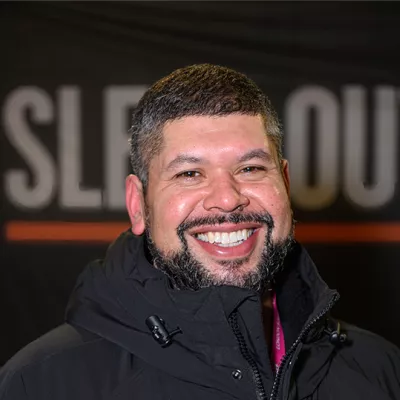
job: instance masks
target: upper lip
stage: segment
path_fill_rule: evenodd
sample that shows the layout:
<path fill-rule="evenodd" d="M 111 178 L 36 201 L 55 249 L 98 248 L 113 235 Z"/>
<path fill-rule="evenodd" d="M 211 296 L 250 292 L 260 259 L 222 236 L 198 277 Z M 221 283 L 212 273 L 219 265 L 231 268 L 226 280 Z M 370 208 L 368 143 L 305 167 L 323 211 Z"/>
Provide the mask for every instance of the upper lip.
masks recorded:
<path fill-rule="evenodd" d="M 257 229 L 261 227 L 261 224 L 252 222 L 253 223 L 242 223 L 236 224 L 228 223 L 224 224 L 208 225 L 194 228 L 188 231 L 189 235 L 194 235 L 202 233 L 211 232 L 233 232 L 244 229 Z"/>

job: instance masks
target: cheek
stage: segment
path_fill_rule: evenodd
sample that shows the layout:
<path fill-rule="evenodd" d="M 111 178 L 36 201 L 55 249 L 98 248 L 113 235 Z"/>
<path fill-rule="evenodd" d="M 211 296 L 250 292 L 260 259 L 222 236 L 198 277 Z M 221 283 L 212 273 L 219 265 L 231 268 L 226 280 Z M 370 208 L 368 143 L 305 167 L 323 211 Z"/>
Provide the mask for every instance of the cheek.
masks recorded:
<path fill-rule="evenodd" d="M 163 194 L 159 194 L 155 202 L 157 204 L 153 208 L 151 221 L 152 225 L 152 235 L 157 245 L 164 249 L 172 249 L 182 245 L 177 235 L 176 231 L 179 225 L 189 216 L 196 206 L 196 201 L 194 197 L 184 193 L 171 195 Z"/>
<path fill-rule="evenodd" d="M 277 240 L 287 237 L 291 230 L 292 224 L 292 215 L 290 202 L 286 192 L 283 192 L 282 196 L 275 198 L 275 205 L 271 209 L 271 213 L 275 223 L 275 227 L 273 233 L 273 238 Z"/>
<path fill-rule="evenodd" d="M 279 187 L 274 189 L 271 194 L 271 198 L 270 199 L 273 204 L 274 208 L 276 209 L 276 213 L 279 215 L 283 214 L 283 215 L 287 214 L 290 209 L 290 200 L 287 193 L 286 189 L 283 187 Z"/>
<path fill-rule="evenodd" d="M 248 195 L 265 210 L 266 210 L 272 214 L 281 212 L 291 206 L 290 204 L 287 192 L 283 184 L 264 184 L 266 185 L 255 186 L 248 189 Z"/>
<path fill-rule="evenodd" d="M 292 220 L 290 201 L 286 189 L 283 185 L 267 185 L 254 192 L 253 191 L 256 209 L 261 208 L 262 211 L 266 211 L 270 213 L 274 220 L 275 224 L 273 235 L 274 238 L 280 238 L 285 236 L 290 232 Z"/>

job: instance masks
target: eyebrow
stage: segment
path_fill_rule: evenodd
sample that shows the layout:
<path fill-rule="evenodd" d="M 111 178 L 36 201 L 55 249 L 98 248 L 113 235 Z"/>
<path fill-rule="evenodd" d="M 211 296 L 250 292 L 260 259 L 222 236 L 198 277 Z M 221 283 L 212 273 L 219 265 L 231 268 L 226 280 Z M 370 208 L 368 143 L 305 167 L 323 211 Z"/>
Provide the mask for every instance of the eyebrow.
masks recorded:
<path fill-rule="evenodd" d="M 179 154 L 179 155 L 167 164 L 166 170 L 170 170 L 176 168 L 185 164 L 200 164 L 205 162 L 202 158 L 186 154 Z"/>
<path fill-rule="evenodd" d="M 200 157 L 195 156 L 183 153 L 178 155 L 178 156 L 169 162 L 166 168 L 167 171 L 177 168 L 185 164 L 205 164 L 208 162 Z M 249 161 L 253 159 L 260 159 L 268 163 L 273 163 L 273 157 L 269 153 L 264 150 L 260 148 L 261 149 L 254 149 L 249 151 L 240 157 L 237 161 L 240 163 Z"/>
<path fill-rule="evenodd" d="M 273 161 L 273 157 L 267 152 L 263 149 L 259 148 L 261 149 L 257 149 L 251 150 L 240 157 L 238 161 L 241 162 L 246 162 L 256 158 L 256 159 L 260 159 L 268 163 L 272 163 Z"/>

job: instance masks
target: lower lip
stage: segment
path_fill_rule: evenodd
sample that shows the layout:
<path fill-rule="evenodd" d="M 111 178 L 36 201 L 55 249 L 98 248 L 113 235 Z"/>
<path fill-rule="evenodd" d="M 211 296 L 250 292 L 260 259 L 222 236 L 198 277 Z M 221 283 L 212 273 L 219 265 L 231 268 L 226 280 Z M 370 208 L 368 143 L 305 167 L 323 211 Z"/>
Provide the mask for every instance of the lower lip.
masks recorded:
<path fill-rule="evenodd" d="M 250 237 L 239 245 L 231 247 L 223 247 L 213 244 L 199 240 L 195 238 L 194 239 L 206 252 L 213 256 L 227 258 L 231 258 L 244 257 L 249 255 L 255 246 L 259 230 L 260 229 L 256 229 Z"/>

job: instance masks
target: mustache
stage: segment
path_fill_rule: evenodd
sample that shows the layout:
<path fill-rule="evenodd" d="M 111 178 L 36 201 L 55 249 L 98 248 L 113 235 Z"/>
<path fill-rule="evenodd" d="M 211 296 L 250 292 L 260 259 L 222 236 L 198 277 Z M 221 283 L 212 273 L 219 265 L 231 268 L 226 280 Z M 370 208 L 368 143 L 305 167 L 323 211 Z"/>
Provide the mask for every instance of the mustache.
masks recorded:
<path fill-rule="evenodd" d="M 252 212 L 246 213 L 240 212 L 242 213 L 233 213 L 220 215 L 201 217 L 188 220 L 184 221 L 178 226 L 177 231 L 179 237 L 182 237 L 184 232 L 188 230 L 196 227 L 200 227 L 206 225 L 219 225 L 225 223 L 232 223 L 236 224 L 241 223 L 255 223 L 264 224 L 268 227 L 270 232 L 274 227 L 274 221 L 272 217 L 268 212 L 260 213 Z"/>

